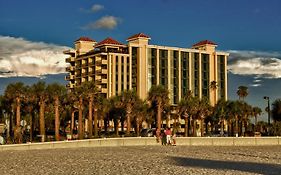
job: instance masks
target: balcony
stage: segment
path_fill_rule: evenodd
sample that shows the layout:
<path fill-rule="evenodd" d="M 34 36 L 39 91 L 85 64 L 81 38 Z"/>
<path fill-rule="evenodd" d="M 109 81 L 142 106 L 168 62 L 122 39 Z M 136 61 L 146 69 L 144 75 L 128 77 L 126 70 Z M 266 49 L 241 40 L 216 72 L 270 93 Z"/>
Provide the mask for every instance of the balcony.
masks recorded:
<path fill-rule="evenodd" d="M 81 78 L 81 73 L 77 73 L 75 76 L 75 78 Z"/>
<path fill-rule="evenodd" d="M 84 68 L 88 67 L 89 63 L 88 65 L 88 61 L 87 63 L 83 63 L 82 66 L 82 68 Z"/>
<path fill-rule="evenodd" d="M 75 56 L 75 50 L 71 49 L 69 49 L 62 52 L 65 54 L 69 54 L 67 55 Z"/>
<path fill-rule="evenodd" d="M 104 60 L 103 58 L 102 63 L 103 65 L 107 65 L 108 61 L 109 60 Z"/>
<path fill-rule="evenodd" d="M 88 76 L 88 72 L 84 72 L 83 74 L 82 72 L 82 77 L 84 77 Z"/>
<path fill-rule="evenodd" d="M 107 79 L 103 79 L 102 78 L 101 83 L 106 84 L 108 83 L 108 80 Z"/>
<path fill-rule="evenodd" d="M 108 70 L 106 69 L 100 69 L 96 70 L 96 73 L 99 74 L 107 74 L 108 72 Z"/>
<path fill-rule="evenodd" d="M 108 93 L 108 89 L 106 88 L 102 88 L 101 91 L 101 93 Z"/>
<path fill-rule="evenodd" d="M 74 88 L 74 84 L 70 83 L 69 82 L 66 86 L 66 87 L 71 89 Z"/>
<path fill-rule="evenodd" d="M 66 77 L 65 75 L 65 80 L 69 81 L 75 79 L 75 75 L 67 75 Z"/>
<path fill-rule="evenodd" d="M 75 58 L 73 57 L 68 57 L 70 58 L 67 58 L 64 60 L 68 63 L 76 61 L 75 60 Z"/>
<path fill-rule="evenodd" d="M 69 72 L 74 71 L 74 66 L 69 66 L 71 67 L 66 67 L 66 71 Z"/>
<path fill-rule="evenodd" d="M 87 65 L 90 67 L 95 66 L 95 63 L 91 62 Z"/>
<path fill-rule="evenodd" d="M 95 75 L 95 71 L 89 71 L 89 73 L 88 74 L 92 76 L 93 75 Z"/>

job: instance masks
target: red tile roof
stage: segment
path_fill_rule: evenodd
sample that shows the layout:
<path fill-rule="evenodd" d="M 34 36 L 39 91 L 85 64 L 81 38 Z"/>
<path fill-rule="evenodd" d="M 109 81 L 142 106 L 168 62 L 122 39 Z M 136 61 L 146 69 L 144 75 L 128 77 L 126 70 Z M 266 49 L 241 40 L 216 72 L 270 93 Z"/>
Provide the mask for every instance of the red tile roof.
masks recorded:
<path fill-rule="evenodd" d="M 88 37 L 81 37 L 78 39 L 74 41 L 87 41 L 96 42 L 96 41 Z"/>
<path fill-rule="evenodd" d="M 201 41 L 193 45 L 193 47 L 204 45 L 208 44 L 211 45 L 217 45 L 217 44 L 211 41 L 207 40 L 202 40 L 204 41 Z"/>
<path fill-rule="evenodd" d="M 95 47 L 103 45 L 125 45 L 109 37 L 100 42 L 95 45 Z"/>
<path fill-rule="evenodd" d="M 139 33 L 137 34 L 136 34 L 132 36 L 131 35 L 128 39 L 127 37 L 127 40 L 135 39 L 133 38 L 138 38 L 143 37 L 141 38 L 146 38 L 150 39 L 151 38 L 147 35 L 143 33 Z"/>

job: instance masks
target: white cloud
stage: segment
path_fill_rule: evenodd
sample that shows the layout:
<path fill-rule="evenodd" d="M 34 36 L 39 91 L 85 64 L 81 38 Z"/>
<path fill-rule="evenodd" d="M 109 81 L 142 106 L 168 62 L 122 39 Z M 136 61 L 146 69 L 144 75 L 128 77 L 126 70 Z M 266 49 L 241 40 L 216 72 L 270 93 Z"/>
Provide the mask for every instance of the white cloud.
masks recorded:
<path fill-rule="evenodd" d="M 245 75 L 252 75 L 257 76 L 263 78 L 281 78 L 281 53 L 277 52 L 269 52 L 247 51 L 227 51 L 231 54 L 230 55 L 228 66 L 228 70 L 234 74 Z"/>
<path fill-rule="evenodd" d="M 47 74 L 54 74 L 66 72 L 65 71 L 66 64 L 64 59 L 68 56 L 63 54 L 63 50 L 69 49 L 68 47 L 55 45 L 42 42 L 33 42 L 22 38 L 18 38 L 6 36 L 0 36 L 0 77 L 26 76 L 33 77 L 40 77 Z"/>
<path fill-rule="evenodd" d="M 95 13 L 96 12 L 100 11 L 104 9 L 104 6 L 99 4 L 95 4 L 91 7 L 91 11 Z"/>
<path fill-rule="evenodd" d="M 252 84 L 249 86 L 254 87 L 260 87 L 262 85 L 260 84 Z"/>
<path fill-rule="evenodd" d="M 252 81 L 255 83 L 263 82 L 261 81 L 263 80 L 256 79 Z"/>
<path fill-rule="evenodd" d="M 94 22 L 92 22 L 88 24 L 84 27 L 82 28 L 87 29 L 106 29 L 111 30 L 117 27 L 117 26 L 120 22 L 121 20 L 119 18 L 112 16 L 105 16 L 103 17 L 98 20 Z"/>

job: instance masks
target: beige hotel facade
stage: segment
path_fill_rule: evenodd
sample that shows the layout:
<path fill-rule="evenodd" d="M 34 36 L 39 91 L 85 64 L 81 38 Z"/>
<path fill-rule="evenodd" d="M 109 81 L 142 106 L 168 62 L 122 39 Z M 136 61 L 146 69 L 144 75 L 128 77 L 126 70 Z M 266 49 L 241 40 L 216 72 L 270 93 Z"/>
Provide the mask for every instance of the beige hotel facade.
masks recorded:
<path fill-rule="evenodd" d="M 71 89 L 86 81 L 94 81 L 100 91 L 105 97 L 109 98 L 129 89 L 135 89 L 140 98 L 145 99 L 152 85 L 162 85 L 168 89 L 170 97 L 170 103 L 176 105 L 180 100 L 190 89 L 194 95 L 201 98 L 204 96 L 210 99 L 210 102 L 213 106 L 219 99 L 223 99 L 227 100 L 227 63 L 228 53 L 215 50 L 217 46 L 214 42 L 206 40 L 194 44 L 191 48 L 184 48 L 149 44 L 150 37 L 144 33 L 139 33 L 127 38 L 127 44 L 123 44 L 111 38 L 107 38 L 101 42 L 97 42 L 87 37 L 82 37 L 75 41 L 75 48 L 63 52 L 69 55 L 65 62 L 70 63 L 66 69 L 68 73 L 66 79 L 68 82 L 67 87 Z M 211 89 L 210 85 L 213 80 L 217 83 L 217 89 Z"/>

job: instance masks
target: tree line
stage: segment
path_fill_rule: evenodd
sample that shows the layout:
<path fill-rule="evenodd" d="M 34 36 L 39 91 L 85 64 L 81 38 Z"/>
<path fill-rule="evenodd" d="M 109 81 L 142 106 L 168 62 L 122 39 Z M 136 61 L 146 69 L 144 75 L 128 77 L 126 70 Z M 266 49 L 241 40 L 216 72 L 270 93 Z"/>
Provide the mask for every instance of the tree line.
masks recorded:
<path fill-rule="evenodd" d="M 251 126 L 250 121 L 251 116 L 255 118 L 254 132 L 258 130 L 257 116 L 261 115 L 262 110 L 258 107 L 254 107 L 248 104 L 243 100 L 248 94 L 248 89 L 244 86 L 239 87 L 237 93 L 239 100 L 233 101 L 229 101 L 219 100 L 215 106 L 211 106 L 208 99 L 203 97 L 202 99 L 193 96 L 191 90 L 186 93 L 177 106 L 171 106 L 169 100 L 169 91 L 162 86 L 152 86 L 148 94 L 147 99 L 143 100 L 138 97 L 135 91 L 125 91 L 120 94 L 109 99 L 102 95 L 99 90 L 92 81 L 83 83 L 69 92 L 64 86 L 56 83 L 47 84 L 41 81 L 30 86 L 20 82 L 9 84 L 6 88 L 4 94 L 0 96 L 0 115 L 1 123 L 8 119 L 10 123 L 8 137 L 10 139 L 16 136 L 16 130 L 22 126 L 22 121 L 26 121 L 29 128 L 29 140 L 33 142 L 35 131 L 39 131 L 39 135 L 43 137 L 42 141 L 46 140 L 46 131 L 51 130 L 55 130 L 55 140 L 60 140 L 60 130 L 66 126 L 67 121 L 71 121 L 71 134 L 73 134 L 75 125 L 75 118 L 78 118 L 78 139 L 85 139 L 85 128 L 88 128 L 87 133 L 87 138 L 96 138 L 102 135 L 101 129 L 98 125 L 98 122 L 103 121 L 104 129 L 104 133 L 108 134 L 111 120 L 114 124 L 114 128 L 115 136 L 119 136 L 119 127 L 121 124 L 121 130 L 126 129 L 125 136 L 139 136 L 144 121 L 148 126 L 161 129 L 163 126 L 163 120 L 173 120 L 173 130 L 181 133 L 181 128 L 184 127 L 183 136 L 197 136 L 199 125 L 201 136 L 208 135 L 208 133 L 217 130 L 223 131 L 227 124 L 229 136 L 240 135 L 244 135 Z M 275 122 L 281 121 L 281 100 L 279 99 L 272 104 L 272 116 Z M 216 83 L 212 81 L 210 89 L 216 89 Z M 86 118 L 88 121 L 88 126 L 83 125 Z M 275 127 L 276 132 L 281 127 Z M 185 121 L 183 126 L 181 120 Z"/>

